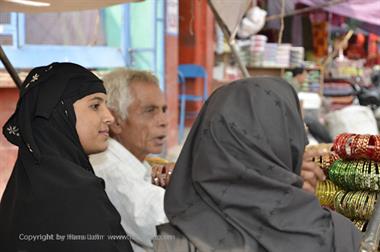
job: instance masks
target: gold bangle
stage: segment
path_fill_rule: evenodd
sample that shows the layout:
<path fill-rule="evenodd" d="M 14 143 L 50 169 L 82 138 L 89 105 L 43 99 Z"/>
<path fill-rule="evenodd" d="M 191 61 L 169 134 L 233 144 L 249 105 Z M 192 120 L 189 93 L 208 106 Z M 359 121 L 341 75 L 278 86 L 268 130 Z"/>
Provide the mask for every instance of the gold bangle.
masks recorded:
<path fill-rule="evenodd" d="M 354 221 L 353 219 L 353 223 L 361 232 L 365 231 L 364 228 L 367 223 L 365 220 L 361 220 L 355 219 Z"/>
<path fill-rule="evenodd" d="M 367 219 L 367 217 L 365 211 L 365 207 L 368 200 L 368 192 L 363 192 L 363 195 L 360 202 L 359 208 L 360 218 L 363 219 Z"/>

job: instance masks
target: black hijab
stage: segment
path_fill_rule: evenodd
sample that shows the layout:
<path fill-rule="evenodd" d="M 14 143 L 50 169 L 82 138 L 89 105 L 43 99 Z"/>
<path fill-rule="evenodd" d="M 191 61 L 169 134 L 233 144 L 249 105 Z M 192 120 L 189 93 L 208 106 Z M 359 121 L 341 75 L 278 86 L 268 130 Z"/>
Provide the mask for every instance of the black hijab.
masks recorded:
<path fill-rule="evenodd" d="M 86 154 L 80 143 L 76 130 L 76 117 L 73 106 L 74 102 L 88 95 L 100 92 L 106 93 L 102 81 L 89 71 L 81 66 L 70 63 L 54 63 L 48 66 L 33 69 L 25 79 L 15 113 L 10 118 L 3 128 L 3 133 L 8 140 L 19 147 L 18 156 L 12 173 L 3 195 L 0 205 L 0 251 L 133 251 L 126 237 L 118 241 L 109 240 L 107 235 L 126 235 L 120 224 L 120 216 L 105 194 L 103 180 L 95 176 Z M 59 240 L 57 235 L 66 238 L 63 242 Z M 104 235 L 96 240 L 95 235 Z"/>
<path fill-rule="evenodd" d="M 293 88 L 281 78 L 262 78 L 240 80 L 219 89 L 207 101 L 193 126 L 181 153 L 165 196 L 165 211 L 172 225 L 179 229 L 200 251 L 242 251 L 251 252 L 255 251 L 286 252 L 328 252 L 332 251 L 349 252 L 358 250 L 360 237 L 359 233 L 349 220 L 321 208 L 315 196 L 302 190 L 302 180 L 299 175 L 306 139 L 303 122 L 301 116 L 297 96 Z"/>

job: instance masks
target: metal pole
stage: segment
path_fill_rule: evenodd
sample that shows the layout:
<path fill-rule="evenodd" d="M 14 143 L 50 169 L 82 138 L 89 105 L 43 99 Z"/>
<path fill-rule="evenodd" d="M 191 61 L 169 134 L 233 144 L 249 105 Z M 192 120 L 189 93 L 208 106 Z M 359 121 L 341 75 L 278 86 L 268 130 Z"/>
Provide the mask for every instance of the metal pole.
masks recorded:
<path fill-rule="evenodd" d="M 230 43 L 228 43 L 237 62 L 240 69 L 245 79 L 250 77 L 250 75 L 245 65 L 242 61 L 239 55 L 238 51 L 238 47 L 237 47 L 235 39 L 232 40 L 228 42 Z"/>
<path fill-rule="evenodd" d="M 327 2 L 316 6 L 312 6 L 308 7 L 293 11 L 289 13 L 285 14 L 278 14 L 266 17 L 266 21 L 268 21 L 283 18 L 289 16 L 298 15 L 304 13 L 313 11 L 319 9 L 327 7 L 329 7 L 346 2 L 348 1 L 346 0 L 335 0 L 333 1 Z"/>
<path fill-rule="evenodd" d="M 20 90 L 22 83 L 22 82 L 16 71 L 11 63 L 3 50 L 2 46 L 0 44 L 0 59 L 6 69 L 15 83 Z"/>
<path fill-rule="evenodd" d="M 380 236 L 380 203 L 379 199 L 380 195 L 378 193 L 377 198 L 377 203 L 376 203 L 374 212 L 370 220 L 360 246 L 360 252 L 374 252 L 378 251 L 379 242 Z"/>

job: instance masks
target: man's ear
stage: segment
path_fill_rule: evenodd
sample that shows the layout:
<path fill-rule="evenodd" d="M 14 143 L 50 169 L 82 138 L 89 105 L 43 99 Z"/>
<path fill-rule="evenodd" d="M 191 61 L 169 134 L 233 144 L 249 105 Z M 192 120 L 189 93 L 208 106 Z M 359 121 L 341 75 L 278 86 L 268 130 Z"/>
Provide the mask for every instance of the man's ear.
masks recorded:
<path fill-rule="evenodd" d="M 122 125 L 123 121 L 119 115 L 115 112 L 111 110 L 110 111 L 111 113 L 115 119 L 115 120 L 110 126 L 111 135 L 116 135 L 121 134 L 122 130 Z"/>

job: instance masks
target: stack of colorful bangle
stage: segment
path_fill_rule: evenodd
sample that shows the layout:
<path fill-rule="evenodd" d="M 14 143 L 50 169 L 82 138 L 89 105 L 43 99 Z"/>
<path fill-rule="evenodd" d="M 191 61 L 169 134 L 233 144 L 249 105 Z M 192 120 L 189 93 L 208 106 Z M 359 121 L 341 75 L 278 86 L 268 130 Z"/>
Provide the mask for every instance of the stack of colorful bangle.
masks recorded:
<path fill-rule="evenodd" d="M 334 208 L 334 202 L 335 194 L 339 191 L 340 191 L 339 187 L 329 180 L 324 180 L 326 181 L 322 181 L 318 182 L 316 190 L 316 195 L 319 200 L 321 205 L 324 206 L 331 208 Z"/>
<path fill-rule="evenodd" d="M 336 184 L 341 187 L 347 190 L 357 190 L 380 191 L 380 178 L 378 162 L 370 160 L 365 160 L 336 160 L 331 167 L 328 174 L 329 178 Z"/>
<path fill-rule="evenodd" d="M 380 135 L 373 135 L 363 134 L 365 135 L 358 134 L 354 134 L 344 133 L 339 135 L 335 138 L 333 146 L 333 150 L 343 159 L 368 159 L 376 161 L 380 161 Z"/>
<path fill-rule="evenodd" d="M 377 193 L 365 191 L 348 192 L 343 190 L 336 193 L 334 203 L 334 207 L 336 211 L 344 215 L 349 218 L 357 220 L 369 220 L 374 210 L 375 204 L 377 197 Z"/>
<path fill-rule="evenodd" d="M 332 153 L 325 163 L 334 162 L 328 169 L 328 181 L 318 184 L 317 189 L 317 196 L 320 200 L 321 204 L 331 207 L 331 195 L 334 195 L 333 206 L 336 211 L 351 219 L 356 226 L 362 231 L 365 231 L 368 221 L 371 217 L 375 207 L 377 195 L 380 191 L 380 136 L 374 135 L 349 134 L 345 133 L 336 137 L 332 149 L 339 157 L 337 160 Z M 323 158 L 313 160 L 323 168 Z M 334 194 L 332 188 L 344 188 Z"/>

